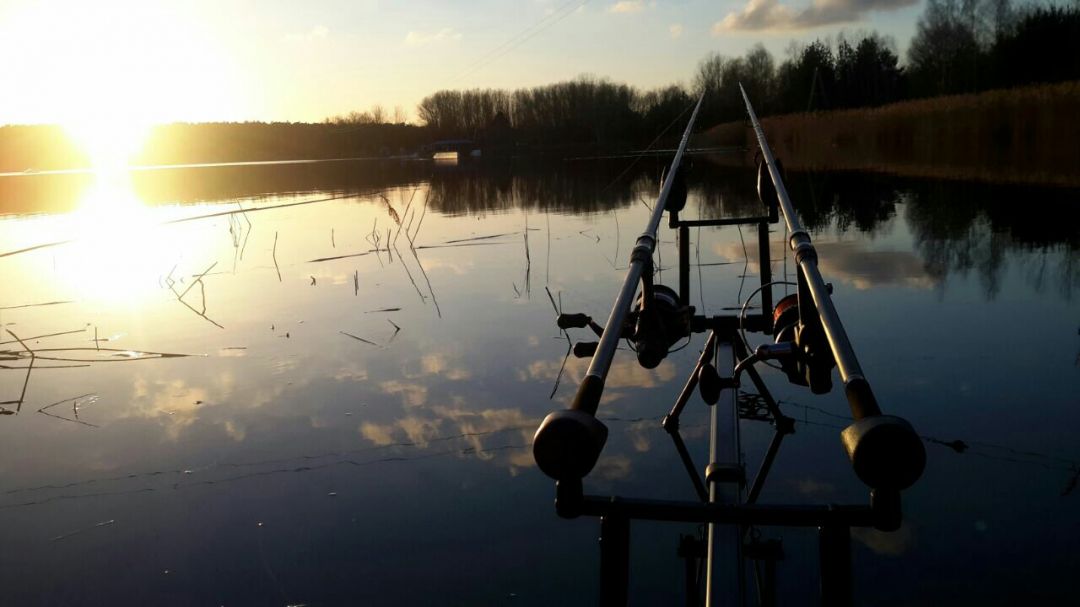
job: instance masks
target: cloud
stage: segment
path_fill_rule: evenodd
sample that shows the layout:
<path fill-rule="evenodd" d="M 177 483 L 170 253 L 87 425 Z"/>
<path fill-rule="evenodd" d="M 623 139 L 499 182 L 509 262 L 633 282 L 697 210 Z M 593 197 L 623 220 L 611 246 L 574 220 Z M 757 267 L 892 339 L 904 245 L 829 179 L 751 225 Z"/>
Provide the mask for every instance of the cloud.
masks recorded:
<path fill-rule="evenodd" d="M 424 373 L 428 375 L 440 375 L 452 381 L 457 381 L 470 378 L 471 374 L 467 369 L 451 365 L 449 358 L 446 354 L 432 354 L 422 357 L 421 363 Z"/>
<path fill-rule="evenodd" d="M 466 441 L 472 444 L 482 460 L 491 457 L 483 455 L 484 446 L 480 437 L 508 430 L 518 430 L 524 441 L 529 442 L 540 420 L 526 415 L 519 409 L 487 409 L 480 411 L 473 411 L 452 407 L 437 406 L 432 409 L 435 414 L 450 421 L 463 434 Z"/>
<path fill-rule="evenodd" d="M 188 385 L 182 380 L 148 382 L 139 376 L 135 381 L 132 403 L 134 410 L 133 416 L 159 420 L 166 428 L 166 433 L 171 440 L 177 440 L 182 430 L 190 426 L 198 419 L 200 405 L 208 399 L 208 391 L 203 388 Z"/>
<path fill-rule="evenodd" d="M 629 477 L 632 470 L 632 465 L 630 459 L 624 455 L 613 455 L 603 457 L 598 461 L 592 473 L 596 477 L 610 481 L 623 479 Z"/>
<path fill-rule="evenodd" d="M 461 40 L 462 34 L 456 31 L 452 28 L 444 28 L 436 32 L 428 33 L 413 31 L 409 31 L 404 40 L 405 44 L 409 46 L 423 46 L 447 42 L 455 42 Z"/>
<path fill-rule="evenodd" d="M 427 401 L 428 390 L 426 386 L 418 383 L 413 383 L 403 382 L 396 380 L 388 380 L 390 381 L 381 382 L 379 386 L 383 393 L 390 395 L 398 394 L 402 396 L 404 404 L 411 407 L 418 407 L 424 405 Z"/>
<path fill-rule="evenodd" d="M 440 420 L 429 420 L 414 416 L 408 416 L 397 421 L 397 425 L 403 430 L 410 441 L 422 447 L 426 447 L 429 440 L 437 437 Z"/>
<path fill-rule="evenodd" d="M 621 0 L 610 6 L 609 5 L 608 12 L 615 13 L 635 13 L 643 11 L 646 7 L 644 0 Z"/>
<path fill-rule="evenodd" d="M 358 429 L 363 437 L 378 446 L 386 446 L 396 443 L 395 435 L 404 434 L 403 444 L 411 444 L 425 449 L 431 440 L 437 438 L 441 419 L 426 419 L 416 416 L 407 416 L 391 424 L 378 424 L 370 422 L 364 422 Z"/>
<path fill-rule="evenodd" d="M 384 446 L 389 445 L 394 442 L 392 434 L 394 430 L 394 426 L 390 425 L 382 425 L 366 422 L 360 426 L 359 431 L 363 437 L 378 446 Z"/>
<path fill-rule="evenodd" d="M 642 367 L 634 360 L 627 359 L 613 361 L 604 386 L 609 389 L 630 388 L 653 388 L 674 378 L 676 374 L 674 364 L 669 360 L 665 360 L 656 369 L 650 370 Z M 517 376 L 519 381 L 554 381 L 562 364 L 561 359 L 550 359 L 532 362 L 525 370 L 518 369 Z M 579 383 L 584 376 L 591 359 L 571 358 L 566 361 L 562 379 L 564 383 L 572 382 Z"/>
<path fill-rule="evenodd" d="M 462 449 L 457 452 L 462 457 L 472 457 L 505 465 L 511 475 L 534 465 L 529 445 L 540 419 L 525 414 L 519 409 L 496 409 L 470 410 L 461 407 L 462 403 L 458 402 L 451 406 L 437 405 L 386 424 L 363 422 L 358 429 L 361 435 L 376 446 L 413 446 L 423 449 L 435 442 L 445 446 L 461 441 L 468 445 L 468 449 Z M 504 433 L 519 435 L 520 444 L 515 444 Z"/>
<path fill-rule="evenodd" d="M 656 430 L 656 425 L 654 420 L 632 423 L 627 429 L 633 448 L 640 453 L 648 452 L 651 448 L 651 442 L 650 435 Z"/>
<path fill-rule="evenodd" d="M 683 26 L 680 24 L 671 24 L 668 29 L 671 38 L 676 39 L 680 38 L 683 33 Z"/>
<path fill-rule="evenodd" d="M 799 30 L 828 25 L 858 21 L 862 19 L 866 13 L 873 11 L 891 11 L 916 4 L 919 0 L 814 0 L 810 6 L 800 10 L 794 10 L 776 0 L 750 0 L 741 12 L 731 12 L 722 20 L 713 25 L 712 32 L 715 37 L 731 31 Z"/>
<path fill-rule="evenodd" d="M 907 251 L 868 250 L 863 243 L 853 242 L 824 242 L 814 244 L 820 256 L 818 264 L 823 275 L 851 285 L 858 290 L 865 290 L 880 286 L 900 286 L 916 289 L 929 289 L 937 287 L 942 278 L 930 272 L 920 257 Z M 713 246 L 714 252 L 729 261 L 740 261 L 743 257 L 743 251 L 739 243 L 717 244 Z M 774 241 L 771 245 L 773 251 L 784 251 L 785 243 Z M 759 272 L 755 258 L 751 257 L 749 267 L 751 272 Z"/>

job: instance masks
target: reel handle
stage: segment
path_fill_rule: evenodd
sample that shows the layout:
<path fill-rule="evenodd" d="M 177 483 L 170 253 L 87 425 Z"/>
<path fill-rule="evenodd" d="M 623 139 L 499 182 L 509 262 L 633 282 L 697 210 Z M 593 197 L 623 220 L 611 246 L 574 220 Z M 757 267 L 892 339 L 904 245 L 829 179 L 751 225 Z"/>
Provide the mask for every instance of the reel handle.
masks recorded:
<path fill-rule="evenodd" d="M 573 349 L 573 353 L 576 358 L 591 358 L 595 353 L 599 344 L 598 342 L 579 342 L 574 344 Z"/>

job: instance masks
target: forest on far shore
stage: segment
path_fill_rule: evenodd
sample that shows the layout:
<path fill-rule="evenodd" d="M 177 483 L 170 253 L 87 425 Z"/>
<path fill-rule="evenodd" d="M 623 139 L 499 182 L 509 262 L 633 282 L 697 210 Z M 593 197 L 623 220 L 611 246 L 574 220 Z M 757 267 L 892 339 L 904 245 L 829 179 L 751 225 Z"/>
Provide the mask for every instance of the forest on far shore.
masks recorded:
<path fill-rule="evenodd" d="M 417 109 L 420 125 L 405 124 L 403 111 L 385 112 L 380 106 L 326 119 L 321 123 L 179 123 L 155 127 L 133 164 L 166 164 L 364 157 L 408 154 L 437 139 L 469 138 L 491 151 L 539 152 L 584 146 L 609 149 L 645 146 L 674 124 L 701 94 L 705 97 L 698 130 L 746 118 L 738 85 L 743 83 L 760 116 L 880 106 L 901 101 L 1080 80 L 1080 0 L 1062 4 L 1013 4 L 1008 0 L 928 0 L 903 63 L 897 53 L 895 42 L 872 31 L 790 48 L 789 56 L 780 63 L 760 44 L 739 58 L 711 54 L 700 60 L 691 82 L 644 91 L 628 85 L 594 77 L 516 90 L 480 89 L 438 91 L 420 101 Z M 90 160 L 58 126 L 6 126 L 0 128 L 0 172 L 90 167 Z"/>
<path fill-rule="evenodd" d="M 760 116 L 827 110 L 873 107 L 901 101 L 1080 79 L 1080 0 L 1069 6 L 1031 4 L 1015 7 L 1007 0 L 929 0 L 908 50 L 906 64 L 902 65 L 893 41 L 872 31 L 791 48 L 790 57 L 779 63 L 760 43 L 740 58 L 711 54 L 701 61 L 689 86 L 678 84 L 643 92 L 627 85 L 591 78 L 513 91 L 487 89 L 439 91 L 422 100 L 417 110 L 423 123 L 441 135 L 478 138 L 501 136 L 509 126 L 520 143 L 547 144 L 570 141 L 597 143 L 620 142 L 647 143 L 704 94 L 699 129 L 746 118 L 739 87 L 742 83 Z"/>

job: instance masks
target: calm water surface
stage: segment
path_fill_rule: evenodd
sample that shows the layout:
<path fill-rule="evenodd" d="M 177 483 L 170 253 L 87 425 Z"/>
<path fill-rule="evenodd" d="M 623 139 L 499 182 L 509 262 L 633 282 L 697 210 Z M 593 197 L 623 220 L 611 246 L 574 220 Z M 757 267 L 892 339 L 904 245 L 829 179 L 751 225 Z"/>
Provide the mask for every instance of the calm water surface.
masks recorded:
<path fill-rule="evenodd" d="M 1 258 L 0 479 L 0 605 L 487 605 L 594 604 L 597 594 L 596 520 L 560 521 L 552 509 L 553 485 L 533 465 L 529 440 L 540 418 L 570 400 L 588 362 L 570 357 L 559 379 L 568 340 L 556 330 L 549 290 L 565 310 L 605 317 L 654 193 L 658 163 L 620 160 L 534 166 L 528 163 L 470 166 L 352 162 L 0 177 L 0 253 L 64 242 Z M 884 408 L 909 419 L 928 440 L 928 471 L 905 496 L 906 522 L 898 533 L 857 532 L 854 541 L 857 603 L 865 605 L 1071 603 L 1080 537 L 1077 432 L 1080 426 L 1080 237 L 1067 217 L 1079 193 L 836 174 L 791 174 L 788 184 L 822 255 L 822 270 Z M 701 335 L 653 371 L 640 369 L 628 351 L 616 359 L 601 412 L 613 434 L 587 485 L 589 492 L 692 499 L 692 488 L 660 423 L 703 344 Z M 765 377 L 798 431 L 785 442 L 762 502 L 865 503 L 867 491 L 851 472 L 838 439 L 847 406 L 839 393 L 815 397 L 770 371 Z M 694 229 L 694 304 L 709 315 L 740 305 L 758 281 L 753 229 Z M 634 523 L 632 603 L 676 604 L 683 594 L 676 541 L 694 526 Z M 687 217 L 755 214 L 751 173 L 697 161 Z M 808 604 L 817 593 L 817 540 L 811 531 L 765 529 L 765 537 L 783 537 L 786 558 L 778 567 L 782 604 Z M 706 461 L 705 408 L 696 398 L 684 418 L 684 432 L 698 462 Z M 754 469 L 773 430 L 760 422 L 743 422 L 747 464 Z M 676 285 L 674 234 L 664 229 L 660 260 L 662 282 Z M 793 269 L 775 225 L 772 270 L 777 279 Z M 418 233 L 411 248 L 393 215 Z M 969 444 L 962 454 L 932 440 Z"/>

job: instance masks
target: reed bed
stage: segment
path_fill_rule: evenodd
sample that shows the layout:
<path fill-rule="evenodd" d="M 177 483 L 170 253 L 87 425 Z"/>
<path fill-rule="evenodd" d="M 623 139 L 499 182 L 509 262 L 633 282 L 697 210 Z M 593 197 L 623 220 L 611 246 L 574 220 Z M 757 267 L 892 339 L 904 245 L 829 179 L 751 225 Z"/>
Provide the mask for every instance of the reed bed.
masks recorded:
<path fill-rule="evenodd" d="M 765 118 L 761 121 L 775 151 L 788 168 L 803 170 L 870 170 L 911 176 L 1080 187 L 1080 145 L 1080 122 L 1075 115 L 1080 107 L 1080 81 L 909 101 L 873 108 L 792 114 Z M 696 145 L 741 145 L 752 151 L 753 132 L 745 122 L 722 123 L 699 136 Z"/>

